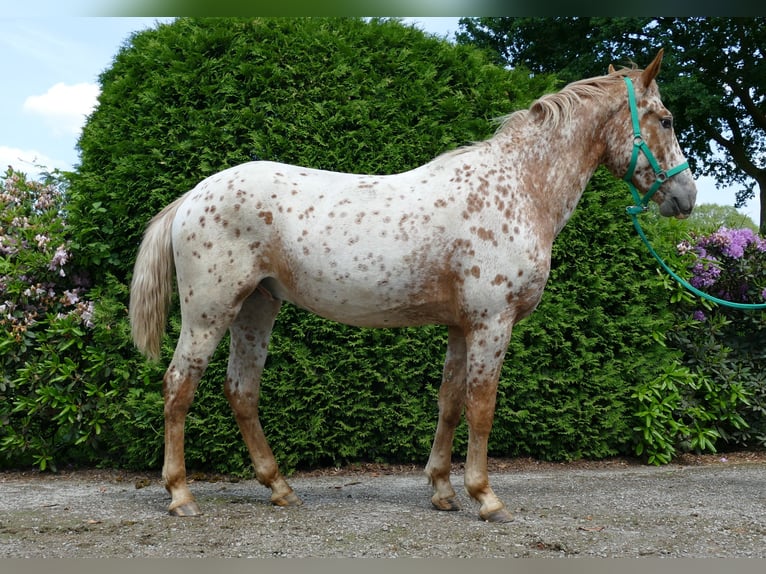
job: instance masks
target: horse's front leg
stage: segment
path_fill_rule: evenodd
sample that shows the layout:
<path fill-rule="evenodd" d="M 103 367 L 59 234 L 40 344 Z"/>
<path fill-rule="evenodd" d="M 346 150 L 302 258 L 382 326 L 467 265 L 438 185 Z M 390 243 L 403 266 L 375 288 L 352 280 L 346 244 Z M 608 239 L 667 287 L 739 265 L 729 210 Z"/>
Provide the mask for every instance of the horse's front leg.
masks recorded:
<path fill-rule="evenodd" d="M 464 479 L 466 489 L 471 496 L 481 504 L 479 514 L 481 519 L 492 522 L 508 522 L 514 519 L 504 504 L 496 495 L 490 486 L 487 467 L 487 456 L 488 440 L 493 421 L 499 376 L 512 329 L 512 321 L 507 318 L 497 318 L 493 321 L 484 323 L 467 334 L 467 362 L 466 417 L 469 433 L 469 439 Z"/>
<path fill-rule="evenodd" d="M 448 346 L 443 373 L 443 377 L 439 392 L 439 416 L 435 435 L 430 455 L 425 470 L 434 491 L 431 501 L 434 507 L 439 510 L 459 510 L 455 492 L 450 481 L 451 457 L 455 430 L 460 420 L 465 402 L 466 362 L 466 348 L 465 337 L 458 327 L 450 327 L 448 333 Z"/>

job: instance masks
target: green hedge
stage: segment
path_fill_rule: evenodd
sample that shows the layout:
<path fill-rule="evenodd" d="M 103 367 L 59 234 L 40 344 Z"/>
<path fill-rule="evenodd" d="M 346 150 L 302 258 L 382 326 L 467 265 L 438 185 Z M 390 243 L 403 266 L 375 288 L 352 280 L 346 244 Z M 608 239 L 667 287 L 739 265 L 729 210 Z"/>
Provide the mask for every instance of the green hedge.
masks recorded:
<path fill-rule="evenodd" d="M 551 461 L 632 453 L 637 438 L 632 430 L 637 403 L 631 396 L 636 385 L 660 376 L 679 354 L 670 352 L 656 339 L 673 324 L 666 293 L 624 213 L 626 188 L 603 171 L 597 172 L 578 209 L 554 246 L 552 275 L 537 312 L 516 327 L 502 375 L 490 451 L 495 456 L 527 455 Z M 437 421 L 437 393 L 446 346 L 446 329 L 436 326 L 417 329 L 356 329 L 325 320 L 285 304 L 276 324 L 262 386 L 261 416 L 264 430 L 283 469 L 341 464 L 357 461 L 425 462 Z M 247 453 L 222 392 L 228 346 L 224 340 L 204 377 L 187 422 L 187 461 L 190 466 L 224 472 L 249 472 Z M 157 387 L 132 392 L 119 435 L 120 451 L 126 454 L 121 463 L 136 467 L 161 461 L 162 436 L 150 430 L 162 428 L 161 398 Z M 458 429 L 454 452 L 463 457 L 468 437 L 464 422 Z M 175 319 L 164 349 L 165 359 L 169 359 L 179 325 Z M 153 420 L 147 421 L 144 413 L 154 412 Z"/>
<path fill-rule="evenodd" d="M 553 79 L 494 67 L 481 52 L 466 46 L 455 46 L 393 21 L 313 18 L 309 19 L 185 19 L 134 35 L 101 77 L 102 95 L 80 138 L 81 162 L 65 194 L 66 207 L 48 212 L 22 231 L 29 243 L 47 227 L 67 249 L 66 277 L 49 275 L 50 254 L 7 250 L 2 259 L 3 299 L 19 298 L 33 277 L 48 281 L 59 295 L 71 287 L 75 272 L 93 282 L 82 298 L 95 303 L 92 325 L 58 315 L 61 299 L 48 301 L 50 313 L 26 332 L 19 348 L 13 320 L 4 321 L 4 371 L 0 391 L 0 466 L 84 464 L 146 469 L 161 467 L 163 440 L 161 377 L 178 335 L 178 313 L 172 314 L 163 346 L 163 366 L 146 365 L 131 346 L 126 314 L 127 286 L 141 233 L 155 212 L 210 173 L 255 157 L 338 170 L 377 173 L 401 171 L 425 162 L 442 151 L 491 135 L 493 118 L 525 105 L 552 86 Z M 537 312 L 516 327 L 502 374 L 490 453 L 499 456 L 529 455 L 551 461 L 639 452 L 658 463 L 684 438 L 671 423 L 686 414 L 683 401 L 673 402 L 671 415 L 657 407 L 668 387 L 697 384 L 681 361 L 681 351 L 665 347 L 665 336 L 676 321 L 667 299 L 671 295 L 633 231 L 624 209 L 629 197 L 623 183 L 598 170 L 571 221 L 554 244 L 551 278 Z M 286 304 L 278 319 L 263 380 L 261 415 L 265 432 L 284 470 L 365 460 L 425 462 L 436 425 L 438 388 L 446 345 L 445 328 L 370 330 L 338 326 Z M 249 475 L 250 462 L 222 390 L 228 345 L 224 340 L 206 372 L 186 423 L 188 467 Z M 458 428 L 455 444 L 457 457 L 466 452 L 465 424 Z M 14 228 L 6 224 L 2 241 L 15 246 Z M 665 222 L 654 223 L 663 237 Z"/>
<path fill-rule="evenodd" d="M 136 34 L 100 78 L 102 89 L 97 108 L 89 118 L 79 142 L 81 162 L 70 191 L 70 220 L 76 236 L 72 247 L 84 265 L 126 280 L 130 273 L 142 232 L 153 214 L 212 173 L 252 159 L 273 160 L 315 168 L 364 173 L 396 173 L 424 164 L 442 151 L 489 137 L 494 129 L 493 119 L 525 105 L 553 84 L 549 76 L 531 78 L 524 71 L 511 72 L 490 64 L 482 52 L 469 47 L 456 46 L 394 21 L 365 21 L 353 18 L 217 19 L 184 19 Z"/>

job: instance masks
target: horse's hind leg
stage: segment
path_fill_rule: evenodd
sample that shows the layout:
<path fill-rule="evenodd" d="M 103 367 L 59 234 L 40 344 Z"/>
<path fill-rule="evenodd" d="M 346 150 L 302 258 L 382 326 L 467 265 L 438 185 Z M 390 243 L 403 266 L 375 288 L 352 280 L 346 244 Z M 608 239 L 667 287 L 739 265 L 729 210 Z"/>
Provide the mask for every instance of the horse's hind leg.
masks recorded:
<path fill-rule="evenodd" d="M 186 415 L 193 400 L 195 391 L 211 356 L 226 327 L 218 326 L 212 321 L 205 327 L 198 325 L 192 328 L 184 321 L 172 361 L 163 378 L 164 413 L 165 421 L 165 451 L 162 475 L 165 486 L 172 499 L 169 508 L 170 514 L 178 516 L 190 516 L 200 514 L 200 510 L 187 485 L 184 455 L 184 429 Z"/>
<path fill-rule="evenodd" d="M 279 471 L 278 466 L 261 427 L 258 414 L 258 408 L 260 381 L 267 355 L 269 339 L 276 316 L 280 308 L 281 302 L 273 298 L 265 290 L 257 289 L 245 302 L 230 328 L 231 342 L 225 392 L 249 451 L 254 467 L 257 480 L 272 490 L 271 500 L 273 504 L 281 506 L 302 504 L 300 500 L 295 494 Z"/>
<path fill-rule="evenodd" d="M 443 378 L 439 392 L 439 418 L 430 456 L 425 470 L 433 487 L 432 505 L 440 510 L 459 510 L 455 492 L 450 481 L 451 455 L 455 430 L 464 409 L 466 389 L 466 342 L 462 331 L 456 327 L 450 327 L 447 354 L 444 367 Z"/>

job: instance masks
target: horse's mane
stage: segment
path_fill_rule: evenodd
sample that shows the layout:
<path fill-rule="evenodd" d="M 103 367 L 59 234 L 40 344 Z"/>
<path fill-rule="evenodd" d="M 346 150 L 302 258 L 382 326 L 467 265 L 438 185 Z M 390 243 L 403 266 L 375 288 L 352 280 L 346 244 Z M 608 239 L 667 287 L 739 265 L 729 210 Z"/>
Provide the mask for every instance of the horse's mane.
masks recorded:
<path fill-rule="evenodd" d="M 528 109 L 522 109 L 500 117 L 495 120 L 499 125 L 496 131 L 496 135 L 507 131 L 513 130 L 530 121 L 537 122 L 540 127 L 554 129 L 570 118 L 574 109 L 583 99 L 596 98 L 602 97 L 615 82 L 622 82 L 622 77 L 639 73 L 634 63 L 630 68 L 624 67 L 613 71 L 607 75 L 588 78 L 572 82 L 557 92 L 544 95 L 533 102 Z M 451 150 L 439 157 L 447 157 L 461 154 L 474 149 L 478 146 L 488 145 L 489 139 Z"/>
<path fill-rule="evenodd" d="M 636 69 L 635 65 L 631 68 L 622 68 L 607 75 L 588 78 L 572 82 L 557 92 L 544 95 L 532 103 L 528 109 L 519 110 L 498 119 L 499 126 L 498 133 L 514 128 L 520 124 L 531 120 L 538 122 L 541 127 L 557 128 L 562 122 L 569 120 L 575 107 L 584 99 L 601 98 L 616 81 L 622 82 L 624 76 L 635 73 Z"/>

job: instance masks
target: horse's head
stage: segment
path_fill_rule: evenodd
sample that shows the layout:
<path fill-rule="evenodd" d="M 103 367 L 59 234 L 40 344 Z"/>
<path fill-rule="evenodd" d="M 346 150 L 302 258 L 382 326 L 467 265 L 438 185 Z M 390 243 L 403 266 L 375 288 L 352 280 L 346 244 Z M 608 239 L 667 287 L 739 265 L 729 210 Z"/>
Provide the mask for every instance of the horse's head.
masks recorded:
<path fill-rule="evenodd" d="M 607 159 L 605 163 L 612 173 L 628 182 L 637 205 L 644 206 L 651 200 L 659 204 L 661 215 L 686 219 L 694 207 L 696 196 L 696 186 L 674 132 L 672 115 L 662 103 L 655 79 L 659 71 L 663 53 L 662 48 L 651 64 L 643 71 L 616 71 L 610 64 L 609 74 L 623 77 L 619 88 L 622 105 L 607 127 Z"/>

